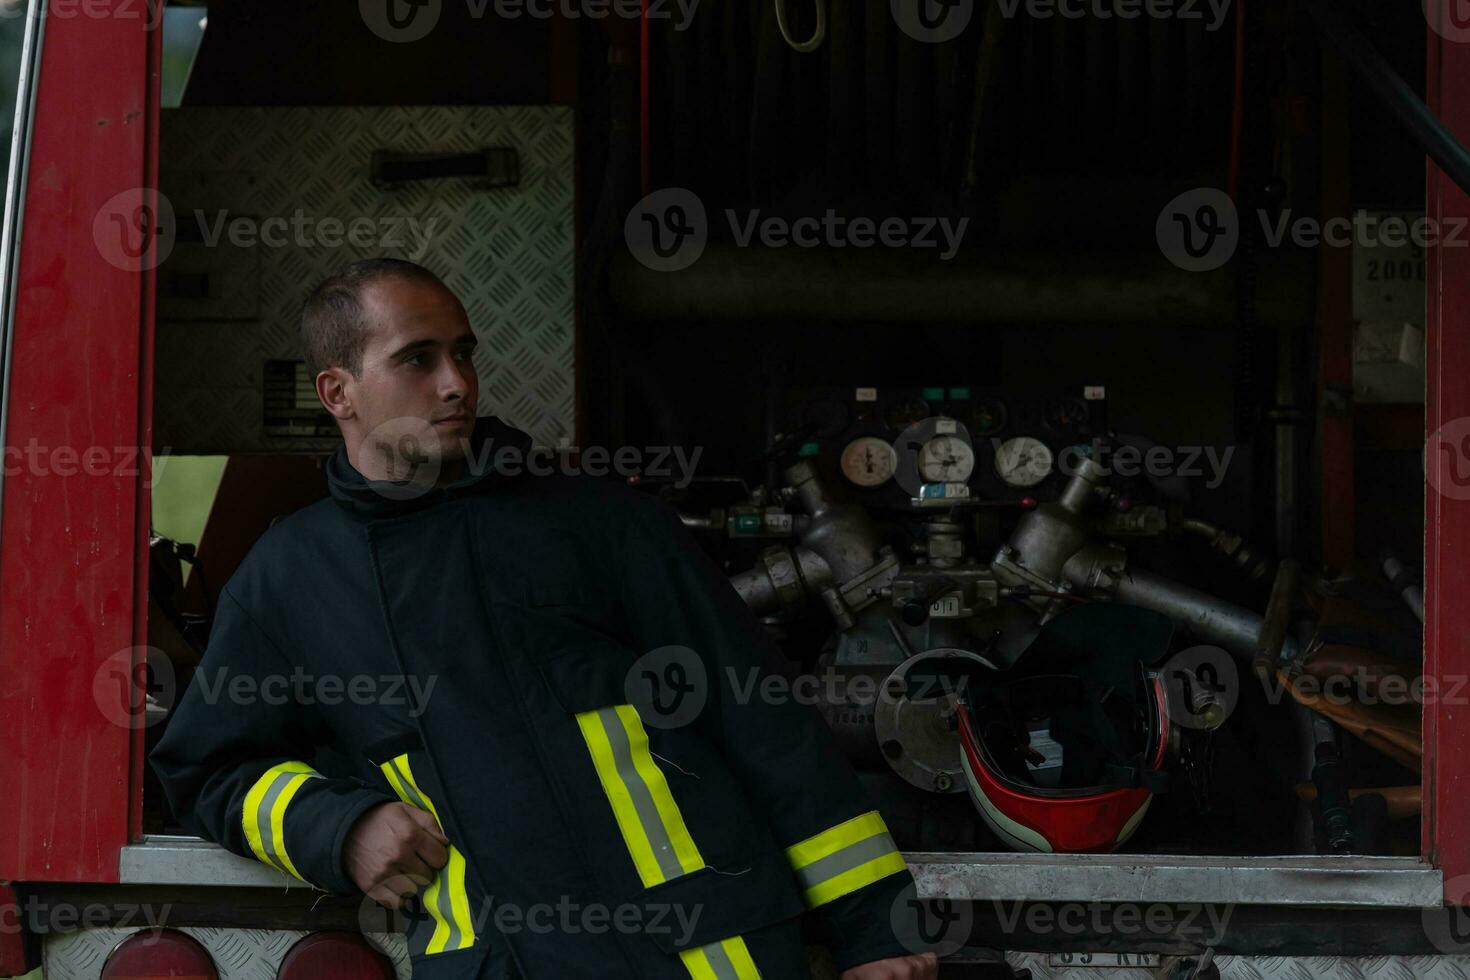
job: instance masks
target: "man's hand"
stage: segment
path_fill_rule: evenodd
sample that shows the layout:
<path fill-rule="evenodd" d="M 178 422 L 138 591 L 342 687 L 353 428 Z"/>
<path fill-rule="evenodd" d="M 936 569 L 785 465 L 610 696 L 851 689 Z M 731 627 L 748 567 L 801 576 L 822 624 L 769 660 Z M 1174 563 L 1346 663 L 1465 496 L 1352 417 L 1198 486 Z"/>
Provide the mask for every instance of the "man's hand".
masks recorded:
<path fill-rule="evenodd" d="M 921 954 L 875 961 L 852 968 L 842 973 L 840 980 L 937 980 L 937 958 L 934 952 L 926 952 Z"/>
<path fill-rule="evenodd" d="M 383 906 L 396 910 L 432 881 L 437 871 L 447 863 L 449 842 L 431 814 L 402 802 L 389 802 L 370 808 L 355 822 L 346 839 L 343 850 L 343 865 L 348 875 L 365 894 Z"/>

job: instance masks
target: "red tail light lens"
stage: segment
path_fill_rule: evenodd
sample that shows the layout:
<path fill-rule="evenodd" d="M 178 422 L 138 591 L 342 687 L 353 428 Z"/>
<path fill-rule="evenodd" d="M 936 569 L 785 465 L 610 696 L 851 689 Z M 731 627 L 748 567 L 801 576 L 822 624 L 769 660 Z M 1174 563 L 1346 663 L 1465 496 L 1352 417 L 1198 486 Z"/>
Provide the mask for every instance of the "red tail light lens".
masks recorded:
<path fill-rule="evenodd" d="M 101 980 L 219 980 L 211 955 L 198 941 L 176 929 L 138 932 L 119 943 L 108 957 L 101 972 Z"/>
<path fill-rule="evenodd" d="M 396 972 L 390 960 L 359 934 L 345 932 L 321 932 L 305 937 L 294 945 L 283 960 L 277 974 L 278 980 L 395 980 Z"/>

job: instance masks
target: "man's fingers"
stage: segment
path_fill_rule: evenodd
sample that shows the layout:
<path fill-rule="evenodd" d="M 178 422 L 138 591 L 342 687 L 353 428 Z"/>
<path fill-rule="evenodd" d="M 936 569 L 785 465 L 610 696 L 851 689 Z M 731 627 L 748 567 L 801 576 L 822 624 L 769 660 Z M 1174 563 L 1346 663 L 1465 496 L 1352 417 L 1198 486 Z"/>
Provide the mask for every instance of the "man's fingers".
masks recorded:
<path fill-rule="evenodd" d="M 437 838 L 424 834 L 419 834 L 415 848 L 416 855 L 430 868 L 435 869 L 443 868 L 448 863 L 448 849 Z"/>
<path fill-rule="evenodd" d="M 447 847 L 449 843 L 448 839 L 443 832 L 434 816 L 426 811 L 404 804 L 408 814 L 415 824 L 422 828 L 443 846 Z"/>

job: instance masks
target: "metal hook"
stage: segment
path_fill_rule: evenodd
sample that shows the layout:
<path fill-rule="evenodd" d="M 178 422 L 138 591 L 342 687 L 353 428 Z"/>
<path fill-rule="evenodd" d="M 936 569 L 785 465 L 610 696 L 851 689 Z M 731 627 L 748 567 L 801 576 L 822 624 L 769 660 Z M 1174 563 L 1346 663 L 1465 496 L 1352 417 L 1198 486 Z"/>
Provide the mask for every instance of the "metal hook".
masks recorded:
<path fill-rule="evenodd" d="M 786 0 L 774 0 L 778 26 L 785 41 L 798 53 L 810 53 L 820 47 L 824 41 L 827 32 L 826 13 L 826 0 L 814 0 L 816 16 L 816 24 L 812 37 L 803 42 L 797 42 L 792 36 L 786 20 Z"/>

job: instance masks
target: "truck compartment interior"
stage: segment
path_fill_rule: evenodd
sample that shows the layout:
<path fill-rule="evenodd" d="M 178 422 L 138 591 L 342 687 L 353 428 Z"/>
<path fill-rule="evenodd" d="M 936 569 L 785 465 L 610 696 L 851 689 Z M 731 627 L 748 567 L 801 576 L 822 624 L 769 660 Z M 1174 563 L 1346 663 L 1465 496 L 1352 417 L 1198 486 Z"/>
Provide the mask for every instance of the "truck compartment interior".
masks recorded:
<path fill-rule="evenodd" d="M 1168 774 L 1122 848 L 1128 856 L 1219 858 L 1224 868 L 1259 866 L 1267 856 L 1330 856 L 1346 869 L 1375 858 L 1421 856 L 1422 794 L 1422 594 L 1413 606 L 1424 545 L 1424 248 L 1385 242 L 1384 228 L 1425 219 L 1425 150 L 1366 77 L 1351 73 L 1334 38 L 1364 39 L 1422 99 L 1424 23 L 1417 5 L 1336 4 L 1238 5 L 1194 18 L 1009 17 L 1006 3 L 976 4 L 972 27 L 942 44 L 906 34 L 885 3 L 703 1 L 693 19 L 633 21 L 498 16 L 448 2 L 427 37 L 400 44 L 345 7 L 217 0 L 179 107 L 163 110 L 160 181 L 179 233 L 158 273 L 150 642 L 157 650 L 150 748 L 205 645 L 216 592 L 272 521 L 325 495 L 322 462 L 335 440 L 295 347 L 298 305 L 317 280 L 355 259 L 387 254 L 425 263 L 464 299 L 480 340 L 481 407 L 554 448 L 635 447 L 669 462 L 636 482 L 680 511 L 798 673 L 827 679 L 815 701 L 907 852 L 1000 856 L 1016 849 L 976 799 L 956 720 L 1040 634 L 1078 605 L 1140 605 L 1174 622 L 1157 670 Z M 630 215 L 665 217 L 673 192 L 699 206 L 700 256 L 675 272 L 639 245 Z M 1064 766 L 1051 707 L 1035 706 L 1012 774 L 1039 790 Z M 851 697 L 857 677 L 876 687 L 927 672 L 960 686 L 931 697 L 907 688 L 904 709 Z M 145 831 L 181 832 L 152 781 L 146 786 Z M 1202 244 L 1206 214 L 1233 216 L 1226 257 Z M 1308 233 L 1335 218 L 1352 226 L 1351 248 Z M 879 232 L 891 218 L 909 238 L 886 246 Z"/>

